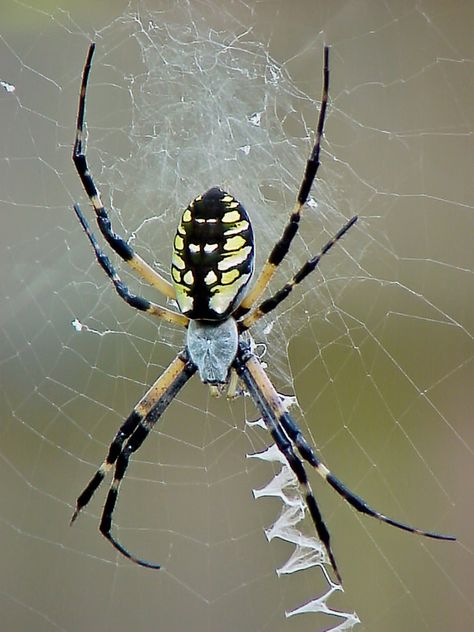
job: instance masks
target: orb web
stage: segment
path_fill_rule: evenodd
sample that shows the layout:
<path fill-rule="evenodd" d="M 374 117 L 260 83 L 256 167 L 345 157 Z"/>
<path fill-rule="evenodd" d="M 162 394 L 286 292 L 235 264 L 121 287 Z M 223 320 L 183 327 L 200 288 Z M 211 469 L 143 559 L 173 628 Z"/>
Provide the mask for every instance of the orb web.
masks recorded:
<path fill-rule="evenodd" d="M 158 9 L 133 3 L 96 14 L 94 8 L 32 7 L 15 1 L 1 36 L 0 106 L 5 124 L 1 154 L 3 239 L 1 348 L 3 422 L 0 452 L 4 498 L 0 518 L 5 554 L 0 592 L 9 627 L 41 630 L 107 627 L 149 629 L 150 621 L 161 620 L 167 629 L 349 629 L 360 619 L 367 629 L 438 629 L 472 621 L 472 541 L 466 481 L 472 480 L 472 433 L 468 422 L 472 400 L 472 187 L 469 169 L 472 140 L 472 44 L 467 32 L 469 5 L 457 13 L 407 1 L 390 7 L 362 2 L 356 15 L 350 6 L 327 9 L 323 4 L 205 2 L 162 2 Z M 215 402 L 196 380 L 178 397 L 130 467 L 115 515 L 115 531 L 130 550 L 164 565 L 157 577 L 116 556 L 97 530 L 103 499 L 102 490 L 71 530 L 67 527 L 76 497 L 102 459 L 118 425 L 183 344 L 183 333 L 134 312 L 121 302 L 97 265 L 71 209 L 75 201 L 92 217 L 70 159 L 82 65 L 90 39 L 98 42 L 88 95 L 87 134 L 89 162 L 115 226 L 144 258 L 166 276 L 177 218 L 192 198 L 215 184 L 227 189 L 245 205 L 255 226 L 258 270 L 284 227 L 313 141 L 319 106 L 323 43 L 332 44 L 330 102 L 319 176 L 303 215 L 300 231 L 271 288 L 277 289 L 354 214 L 359 222 L 283 306 L 254 329 L 255 346 L 279 392 L 290 398 L 292 412 L 327 464 L 354 490 L 383 512 L 420 527 L 455 533 L 461 541 L 456 545 L 427 542 L 361 518 L 311 476 L 314 490 L 330 529 L 334 551 L 344 579 L 344 593 L 334 585 L 296 487 L 260 425 L 249 399 Z M 152 290 L 113 260 L 132 289 L 155 300 Z M 54 590 L 40 588 L 46 567 Z"/>

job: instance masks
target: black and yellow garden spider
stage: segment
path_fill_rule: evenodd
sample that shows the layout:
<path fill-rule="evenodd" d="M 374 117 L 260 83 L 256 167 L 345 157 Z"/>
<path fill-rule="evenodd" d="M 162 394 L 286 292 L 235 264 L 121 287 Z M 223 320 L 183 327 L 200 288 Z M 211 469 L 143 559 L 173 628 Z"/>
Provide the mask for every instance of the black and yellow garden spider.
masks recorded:
<path fill-rule="evenodd" d="M 74 164 L 95 212 L 98 225 L 103 236 L 115 253 L 165 297 L 176 301 L 179 312 L 172 311 L 130 292 L 99 245 L 78 205 L 74 205 L 75 212 L 94 250 L 98 262 L 113 283 L 119 296 L 132 307 L 185 328 L 187 332 L 185 347 L 136 405 L 113 439 L 106 458 L 77 500 L 71 524 L 90 500 L 110 469 L 115 467 L 113 479 L 104 506 L 99 529 L 118 551 L 133 562 L 146 567 L 158 569 L 160 565 L 135 557 L 111 534 L 112 518 L 120 486 L 133 452 L 137 451 L 169 404 L 196 370 L 202 380 L 218 393 L 226 386 L 230 397 L 236 394 L 239 382 L 254 401 L 272 438 L 302 487 L 307 507 L 337 578 L 342 582 L 330 544 L 330 536 L 310 486 L 303 463 L 304 460 L 356 510 L 403 530 L 441 540 L 455 540 L 452 536 L 417 529 L 381 514 L 348 489 L 316 456 L 270 381 L 244 332 L 279 305 L 303 279 L 317 267 L 321 259 L 355 224 L 357 217 L 352 217 L 322 249 L 320 253 L 305 263 L 289 282 L 271 297 L 259 302 L 277 268 L 287 253 L 299 226 L 301 213 L 319 168 L 319 156 L 328 99 L 329 73 L 329 48 L 324 47 L 323 89 L 315 142 L 308 160 L 296 201 L 282 236 L 274 247 L 250 291 L 246 291 L 254 269 L 254 238 L 251 222 L 243 206 L 231 195 L 216 187 L 195 198 L 183 212 L 174 240 L 170 283 L 133 251 L 131 246 L 113 231 L 109 217 L 87 165 L 84 142 L 86 92 L 95 45 L 91 43 L 83 71 L 73 155 Z"/>

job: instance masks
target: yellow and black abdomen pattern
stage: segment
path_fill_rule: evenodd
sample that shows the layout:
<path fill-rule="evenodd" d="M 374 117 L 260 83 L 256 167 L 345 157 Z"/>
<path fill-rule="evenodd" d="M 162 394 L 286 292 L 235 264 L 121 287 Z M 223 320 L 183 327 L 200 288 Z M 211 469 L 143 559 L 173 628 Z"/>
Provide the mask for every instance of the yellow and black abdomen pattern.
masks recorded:
<path fill-rule="evenodd" d="M 251 278 L 254 265 L 254 237 L 250 220 L 244 207 L 232 196 L 219 188 L 215 187 L 193 200 L 183 213 L 174 240 L 171 273 L 180 312 L 191 319 L 217 321 L 225 319 L 235 310 L 241 301 L 246 287 Z"/>

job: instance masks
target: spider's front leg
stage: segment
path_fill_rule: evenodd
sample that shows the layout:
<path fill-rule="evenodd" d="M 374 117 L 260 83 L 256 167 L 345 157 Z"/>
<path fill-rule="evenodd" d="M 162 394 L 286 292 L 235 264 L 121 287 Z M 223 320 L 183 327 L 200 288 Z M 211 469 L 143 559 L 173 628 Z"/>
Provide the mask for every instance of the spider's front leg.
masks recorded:
<path fill-rule="evenodd" d="M 348 488 L 341 480 L 336 477 L 316 455 L 312 447 L 307 441 L 296 423 L 288 412 L 260 363 L 245 343 L 240 342 L 234 365 L 239 375 L 262 415 L 263 419 L 277 446 L 284 456 L 299 482 L 304 488 L 306 502 L 318 534 L 325 548 L 334 571 L 340 583 L 341 579 L 330 545 L 330 536 L 322 517 L 313 494 L 302 462 L 294 452 L 295 447 L 304 461 L 308 462 L 325 481 L 347 502 L 359 512 L 402 530 L 425 537 L 439 540 L 452 541 L 457 540 L 454 536 L 420 529 L 394 519 L 374 509 L 363 499 Z"/>
<path fill-rule="evenodd" d="M 140 559 L 133 555 L 118 542 L 111 533 L 113 512 L 115 508 L 120 486 L 126 472 L 131 454 L 138 450 L 158 420 L 183 386 L 196 371 L 196 366 L 189 360 L 188 353 L 184 351 L 178 355 L 161 376 L 136 405 L 132 412 L 122 425 L 110 446 L 107 457 L 78 498 L 71 522 L 73 523 L 82 509 L 90 500 L 110 469 L 115 465 L 115 473 L 104 506 L 100 524 L 100 531 L 120 553 L 132 561 L 142 566 L 159 569 L 159 565 Z"/>
<path fill-rule="evenodd" d="M 241 340 L 233 365 L 261 414 L 262 418 L 276 445 L 285 458 L 291 470 L 304 490 L 305 501 L 316 529 L 318 536 L 324 547 L 330 563 L 336 575 L 338 582 L 342 585 L 342 579 L 331 547 L 329 531 L 325 523 L 312 490 L 303 464 L 295 452 L 293 445 L 283 427 L 282 420 L 287 414 L 284 404 L 273 386 L 256 356 L 251 351 L 249 345 Z"/>

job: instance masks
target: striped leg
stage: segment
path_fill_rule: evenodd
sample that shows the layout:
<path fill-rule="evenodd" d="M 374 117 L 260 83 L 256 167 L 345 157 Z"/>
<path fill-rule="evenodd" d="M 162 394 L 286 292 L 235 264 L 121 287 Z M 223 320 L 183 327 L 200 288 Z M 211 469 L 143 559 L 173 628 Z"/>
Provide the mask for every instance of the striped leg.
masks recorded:
<path fill-rule="evenodd" d="M 287 461 L 289 466 L 304 489 L 305 501 L 316 529 L 319 538 L 325 548 L 329 560 L 339 583 L 343 583 L 331 548 L 329 531 L 324 521 L 307 477 L 303 464 L 296 454 L 293 447 L 281 425 L 281 418 L 286 414 L 281 399 L 263 370 L 257 358 L 241 342 L 234 365 L 236 370 L 261 414 L 265 424 L 278 448 L 282 453 Z"/>
<path fill-rule="evenodd" d="M 71 525 L 85 505 L 86 506 L 109 471 L 115 464 L 115 474 L 105 502 L 100 525 L 100 531 L 112 544 L 116 549 L 129 559 L 141 565 L 159 569 L 158 565 L 141 560 L 131 554 L 111 535 L 112 517 L 118 495 L 120 484 L 125 474 L 131 454 L 138 450 L 155 424 L 179 391 L 195 372 L 196 368 L 189 360 L 186 352 L 179 354 L 155 383 L 136 405 L 132 412 L 122 425 L 111 443 L 107 457 L 76 501 L 76 507 L 71 520 Z"/>
<path fill-rule="evenodd" d="M 261 303 L 252 313 L 242 319 L 239 323 L 239 332 L 249 329 L 252 325 L 277 307 L 306 276 L 316 269 L 321 259 L 345 234 L 355 223 L 359 219 L 355 215 L 345 224 L 331 240 L 327 242 L 318 255 L 307 261 L 288 283 L 275 294 Z"/>
<path fill-rule="evenodd" d="M 94 234 L 93 234 L 85 217 L 76 203 L 74 210 L 95 252 L 97 260 L 100 265 L 112 282 L 118 294 L 127 304 L 136 309 L 158 317 L 168 322 L 187 327 L 189 320 L 183 315 L 158 305 L 140 296 L 132 294 L 120 278 L 109 259 L 101 249 Z"/>
<path fill-rule="evenodd" d="M 129 265 L 149 283 L 168 298 L 176 299 L 174 287 L 145 261 L 135 253 L 131 246 L 122 238 L 113 231 L 110 219 L 105 208 L 102 203 L 100 195 L 89 170 L 85 153 L 84 130 L 84 123 L 87 85 L 90 72 L 92 59 L 96 44 L 91 43 L 83 71 L 76 128 L 76 134 L 73 152 L 73 160 L 82 183 L 95 211 L 99 227 L 104 237 L 114 251 Z"/>
<path fill-rule="evenodd" d="M 297 448 L 302 458 L 309 463 L 326 482 L 352 506 L 358 511 L 402 530 L 423 536 L 440 540 L 456 540 L 453 536 L 418 529 L 388 517 L 369 506 L 364 500 L 346 487 L 316 456 L 295 422 L 285 409 L 284 405 L 256 357 L 241 343 L 234 366 L 260 411 L 267 426 L 277 446 L 288 461 L 289 465 L 305 489 L 305 499 L 320 539 L 325 547 L 333 569 L 339 581 L 341 580 L 330 545 L 329 533 L 323 521 L 307 479 L 303 465 L 296 456 L 290 441 Z"/>
<path fill-rule="evenodd" d="M 254 285 L 244 299 L 234 315 L 237 320 L 250 310 L 252 306 L 262 295 L 275 273 L 277 268 L 285 257 L 298 230 L 302 209 L 308 197 L 320 165 L 319 157 L 328 100 L 329 80 L 329 47 L 325 46 L 324 51 L 323 84 L 321 103 L 315 141 L 310 155 L 307 162 L 302 182 L 298 193 L 296 202 L 282 236 L 274 247 Z"/>
<path fill-rule="evenodd" d="M 352 506 L 358 511 L 370 516 L 397 528 L 419 535 L 435 539 L 453 541 L 457 539 L 453 536 L 419 529 L 391 518 L 370 507 L 362 498 L 354 493 L 327 468 L 316 456 L 312 448 L 303 436 L 300 430 L 289 414 L 285 413 L 280 420 L 284 430 L 297 447 L 302 457 L 313 466 L 321 477 L 332 487 Z"/>

